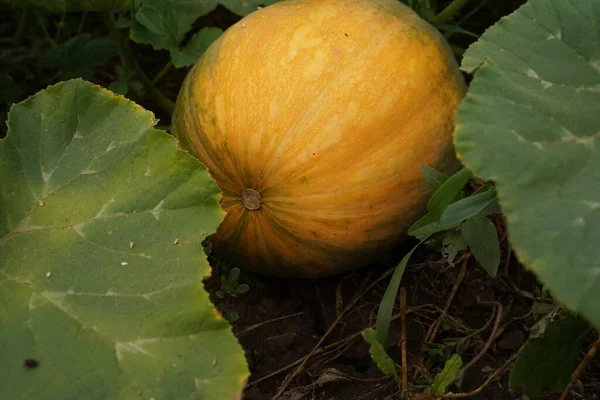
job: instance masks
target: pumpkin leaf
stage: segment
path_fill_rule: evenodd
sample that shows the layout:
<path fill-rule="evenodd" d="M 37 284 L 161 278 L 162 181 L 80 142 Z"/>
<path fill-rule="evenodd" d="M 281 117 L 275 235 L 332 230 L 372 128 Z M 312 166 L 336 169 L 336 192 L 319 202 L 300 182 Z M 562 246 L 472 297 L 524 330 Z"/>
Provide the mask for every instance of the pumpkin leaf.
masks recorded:
<path fill-rule="evenodd" d="M 384 347 L 377 339 L 377 333 L 373 328 L 368 328 L 360 332 L 365 341 L 370 344 L 369 353 L 371 358 L 375 363 L 379 370 L 388 376 L 397 376 L 396 367 L 394 362 L 386 352 Z"/>
<path fill-rule="evenodd" d="M 246 1 L 234 0 L 207 0 L 197 1 L 161 0 L 145 0 L 134 8 L 134 18 L 131 33 L 131 39 L 137 42 L 151 44 L 155 50 L 164 49 L 169 51 L 175 67 L 189 66 L 195 63 L 212 42 L 220 36 L 222 30 L 212 27 L 205 28 L 194 34 L 189 43 L 182 49 L 180 47 L 186 35 L 191 29 L 193 24 L 198 18 L 212 12 L 220 3 L 236 14 L 244 16 L 253 12 L 260 6 L 266 6 L 277 2 L 277 0 Z"/>
<path fill-rule="evenodd" d="M 443 182 L 430 199 L 427 205 L 427 209 L 435 218 L 439 219 L 445 210 L 457 197 L 463 188 L 469 181 L 471 178 L 472 174 L 470 170 L 463 168 Z"/>
<path fill-rule="evenodd" d="M 14 7 L 27 7 L 40 8 L 59 13 L 81 11 L 108 11 L 119 8 L 127 8 L 130 4 L 130 0 L 1 0 Z"/>
<path fill-rule="evenodd" d="M 483 215 L 477 215 L 466 220 L 462 226 L 462 234 L 473 255 L 490 276 L 495 277 L 500 263 L 500 247 L 496 229 L 492 222 L 488 218 Z"/>
<path fill-rule="evenodd" d="M 448 178 L 445 174 L 437 170 L 437 169 L 425 166 L 421 166 L 421 170 L 423 174 L 432 193 L 435 193 L 440 187 Z"/>
<path fill-rule="evenodd" d="M 134 6 L 131 34 L 131 39 L 137 42 L 151 44 L 153 48 L 157 50 L 162 49 L 177 51 L 187 32 L 189 32 L 194 22 L 200 17 L 214 10 L 219 3 L 215 0 L 190 1 L 168 0 L 145 0 L 135 7 Z"/>
<path fill-rule="evenodd" d="M 212 27 L 207 27 L 194 34 L 182 51 L 177 48 L 173 49 L 170 52 L 173 63 L 175 67 L 179 68 L 193 65 L 201 56 L 206 50 L 223 32 L 221 29 Z"/>
<path fill-rule="evenodd" d="M 440 217 L 440 225 L 452 225 L 463 221 L 487 209 L 496 199 L 496 194 L 494 190 L 482 191 L 484 192 L 477 193 L 459 200 L 449 205 Z"/>
<path fill-rule="evenodd" d="M 42 392 L 44 400 L 78 398 L 85 392 L 85 399 L 130 398 L 232 398 L 238 394 L 249 372 L 242 351 L 228 325 L 213 308 L 201 281 L 211 271 L 200 242 L 214 232 L 224 217 L 218 203 L 222 194 L 204 166 L 178 147 L 174 138 L 154 128 L 154 116 L 129 100 L 80 79 L 59 83 L 12 107 L 8 119 L 9 135 L 0 141 L 0 309 L 0 384 L 6 399 L 26 399 Z M 23 366 L 24 360 L 35 360 L 37 367 L 29 370 Z"/>
<path fill-rule="evenodd" d="M 572 374 L 578 364 L 580 351 L 589 330 L 589 325 L 584 319 L 568 317 L 556 320 L 548 324 L 542 336 L 529 338 L 511 371 L 509 377 L 509 384 L 512 389 L 521 389 L 524 394 L 532 398 L 539 398 L 545 388 L 562 392 L 570 380 Z"/>
<path fill-rule="evenodd" d="M 565 2 L 546 0 L 532 0 L 488 30 L 465 52 L 461 69 L 474 74 L 470 89 L 457 112 L 455 146 L 461 161 L 478 176 L 495 182 L 499 203 L 506 218 L 511 245 L 520 261 L 537 275 L 559 301 L 600 327 L 600 263 L 600 185 L 600 134 L 600 43 L 598 39 L 600 2 L 593 0 Z"/>
<path fill-rule="evenodd" d="M 452 384 L 458 379 L 462 365 L 462 358 L 457 354 L 453 354 L 451 358 L 446 361 L 443 370 L 436 375 L 432 384 L 425 392 L 429 394 L 446 394 L 448 387 Z"/>

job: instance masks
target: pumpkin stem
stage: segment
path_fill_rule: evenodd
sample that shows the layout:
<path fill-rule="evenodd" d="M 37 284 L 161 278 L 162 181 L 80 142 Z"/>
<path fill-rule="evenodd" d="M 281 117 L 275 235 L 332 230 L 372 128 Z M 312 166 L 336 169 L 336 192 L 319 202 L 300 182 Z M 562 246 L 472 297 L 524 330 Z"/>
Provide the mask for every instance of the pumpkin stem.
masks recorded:
<path fill-rule="evenodd" d="M 262 203 L 262 199 L 260 195 L 256 190 L 252 189 L 247 189 L 242 192 L 242 200 L 245 206 L 248 210 L 252 211 L 256 210 L 260 208 Z"/>

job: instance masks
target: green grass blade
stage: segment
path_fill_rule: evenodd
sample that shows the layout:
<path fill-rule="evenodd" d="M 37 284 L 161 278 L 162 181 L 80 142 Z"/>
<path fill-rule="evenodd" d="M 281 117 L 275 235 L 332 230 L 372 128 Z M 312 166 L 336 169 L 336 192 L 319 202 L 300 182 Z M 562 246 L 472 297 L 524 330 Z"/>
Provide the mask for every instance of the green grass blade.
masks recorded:
<path fill-rule="evenodd" d="M 408 262 L 410 258 L 419 245 L 429 238 L 427 236 L 405 255 L 396 268 L 380 304 L 376 324 L 377 338 L 384 347 L 387 341 L 388 333 L 394 305 L 400 283 Z"/>

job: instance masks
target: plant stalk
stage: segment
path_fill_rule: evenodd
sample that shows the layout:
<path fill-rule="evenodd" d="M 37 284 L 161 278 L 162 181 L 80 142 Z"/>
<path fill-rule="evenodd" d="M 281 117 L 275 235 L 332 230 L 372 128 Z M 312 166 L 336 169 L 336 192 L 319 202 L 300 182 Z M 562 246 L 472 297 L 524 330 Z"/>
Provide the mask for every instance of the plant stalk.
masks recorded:
<path fill-rule="evenodd" d="M 44 34 L 45 39 L 49 42 L 52 47 L 57 47 L 57 44 L 47 30 L 43 19 L 41 15 L 37 14 L 34 14 L 42 31 Z"/>
<path fill-rule="evenodd" d="M 173 64 L 172 60 L 168 60 L 170 61 L 155 75 L 151 82 L 155 85 L 164 79 L 165 75 L 166 76 L 173 66 Z"/>
<path fill-rule="evenodd" d="M 29 21 L 31 13 L 30 9 L 24 8 L 19 19 L 18 25 L 17 29 L 13 38 L 13 44 L 16 46 L 20 46 L 23 42 L 28 31 L 29 27 Z"/>
<path fill-rule="evenodd" d="M 88 13 L 87 11 L 84 11 L 79 25 L 77 31 L 76 35 L 80 35 L 83 30 L 86 20 Z"/>
<path fill-rule="evenodd" d="M 571 379 L 569 383 L 562 393 L 559 400 L 566 400 L 573 387 L 579 379 L 588 366 L 590 362 L 594 359 L 596 355 L 600 350 L 600 335 L 595 343 L 594 343 L 576 369 L 572 374 Z"/>
<path fill-rule="evenodd" d="M 173 113 L 175 106 L 174 102 L 166 97 L 161 91 L 156 88 L 138 64 L 121 32 L 116 27 L 114 17 L 110 11 L 103 14 L 104 21 L 115 43 L 122 63 L 125 69 L 129 69 L 135 71 L 135 76 L 142 84 L 148 94 L 158 107 L 169 115 Z"/>
<path fill-rule="evenodd" d="M 455 0 L 451 3 L 435 16 L 434 22 L 441 23 L 448 21 L 450 19 L 464 7 L 470 0 Z"/>

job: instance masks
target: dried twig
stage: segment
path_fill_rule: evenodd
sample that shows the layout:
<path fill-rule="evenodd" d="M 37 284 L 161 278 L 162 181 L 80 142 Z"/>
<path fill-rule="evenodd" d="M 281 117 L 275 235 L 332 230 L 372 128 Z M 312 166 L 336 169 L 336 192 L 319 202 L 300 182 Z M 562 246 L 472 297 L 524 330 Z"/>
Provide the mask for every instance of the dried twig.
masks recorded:
<path fill-rule="evenodd" d="M 263 321 L 259 323 L 252 325 L 248 327 L 244 330 L 238 333 L 238 337 L 260 327 L 267 324 L 280 321 L 289 318 L 295 317 L 304 314 L 304 312 L 297 312 L 297 313 L 286 315 L 279 317 Z"/>
<path fill-rule="evenodd" d="M 503 314 L 503 308 L 502 304 L 496 301 L 481 301 L 478 303 L 485 304 L 491 304 L 495 306 L 496 310 L 496 317 L 494 325 L 491 333 L 486 343 L 481 351 L 462 369 L 462 373 L 463 373 L 475 364 L 485 354 L 492 344 L 496 337 L 498 332 L 498 329 L 502 320 Z"/>
<path fill-rule="evenodd" d="M 273 377 L 290 369 L 308 359 L 310 355 L 306 355 L 275 371 L 253 381 L 247 384 L 248 388 Z M 360 337 L 362 332 L 361 330 L 350 335 L 345 338 L 325 346 L 316 351 L 313 355 L 320 354 L 327 350 L 335 348 L 346 344 Z M 425 304 L 427 305 L 418 306 L 407 310 L 406 313 L 409 314 L 414 312 L 419 309 L 427 307 L 431 307 L 433 305 Z M 398 313 L 391 317 L 391 321 L 395 321 L 399 319 L 401 315 Z M 376 324 L 373 324 L 369 327 L 374 328 Z"/>
<path fill-rule="evenodd" d="M 424 341 L 429 343 L 434 342 L 438 332 L 441 320 L 447 313 L 456 294 L 460 285 L 466 274 L 466 269 L 470 256 L 465 256 L 459 275 L 453 286 L 452 290 L 440 317 L 431 325 L 425 337 Z"/>
<path fill-rule="evenodd" d="M 408 393 L 405 397 L 417 399 L 429 399 L 452 398 L 461 398 L 473 396 L 479 394 L 494 379 L 502 374 L 507 369 L 510 364 L 518 355 L 518 353 L 512 356 L 503 366 L 493 374 L 479 387 L 471 392 L 459 393 L 451 393 L 443 395 L 436 394 L 414 393 Z M 460 371 L 462 375 L 478 361 L 479 361 L 491 346 L 498 334 L 498 330 L 503 316 L 503 307 L 501 303 L 494 301 L 479 301 L 480 304 L 490 304 L 494 306 L 495 310 L 495 322 L 490 335 L 484 346 L 480 352 Z M 489 321 L 485 324 L 489 326 Z"/>
<path fill-rule="evenodd" d="M 572 388 L 579 379 L 589 364 L 594 358 L 600 349 L 600 335 L 596 341 L 589 350 L 584 358 L 573 373 L 571 379 L 569 383 L 562 393 L 559 400 L 566 400 L 568 395 L 572 389 Z"/>
<path fill-rule="evenodd" d="M 366 278 L 357 292 L 357 294 L 336 318 L 308 355 L 303 360 L 284 380 L 271 400 L 276 400 L 282 395 L 293 379 L 304 367 L 306 363 L 317 351 L 328 336 L 332 333 L 346 313 L 373 287 L 379 282 L 379 278 L 366 289 L 363 288 L 369 279 Z"/>

